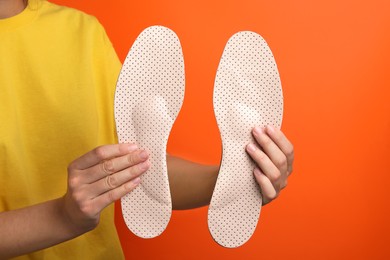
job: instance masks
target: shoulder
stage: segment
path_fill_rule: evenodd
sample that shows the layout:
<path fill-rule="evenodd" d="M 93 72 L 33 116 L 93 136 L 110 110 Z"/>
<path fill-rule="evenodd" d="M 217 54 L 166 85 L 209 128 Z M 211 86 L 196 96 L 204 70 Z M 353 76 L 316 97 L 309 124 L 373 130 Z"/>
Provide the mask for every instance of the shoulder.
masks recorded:
<path fill-rule="evenodd" d="M 70 29 L 74 28 L 81 29 L 85 28 L 89 30 L 94 29 L 99 31 L 102 30 L 102 27 L 98 20 L 95 17 L 84 12 L 73 8 L 59 5 L 47 1 L 43 1 L 41 6 L 40 19 L 43 21 L 52 23 L 52 24 L 57 27 L 65 26 Z"/>

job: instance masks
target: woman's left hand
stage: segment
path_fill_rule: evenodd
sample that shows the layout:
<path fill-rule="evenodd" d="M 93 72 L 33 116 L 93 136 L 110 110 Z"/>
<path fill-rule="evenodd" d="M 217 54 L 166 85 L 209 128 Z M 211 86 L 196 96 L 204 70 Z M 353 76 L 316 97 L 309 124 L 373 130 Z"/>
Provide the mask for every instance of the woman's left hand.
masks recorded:
<path fill-rule="evenodd" d="M 260 127 L 256 127 L 251 131 L 257 143 L 251 143 L 247 145 L 246 149 L 249 154 L 256 164 L 254 171 L 254 175 L 257 181 L 260 186 L 263 199 L 263 205 L 268 203 L 277 198 L 281 190 L 287 186 L 287 180 L 292 171 L 294 156 L 294 149 L 292 144 L 280 130 L 271 126 L 267 126 L 264 128 Z"/>

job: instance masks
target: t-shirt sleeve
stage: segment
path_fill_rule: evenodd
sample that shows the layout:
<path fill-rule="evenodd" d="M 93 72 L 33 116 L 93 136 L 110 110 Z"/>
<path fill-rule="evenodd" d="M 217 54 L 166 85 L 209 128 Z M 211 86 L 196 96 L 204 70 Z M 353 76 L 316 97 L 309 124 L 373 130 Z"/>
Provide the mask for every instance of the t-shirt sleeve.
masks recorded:
<path fill-rule="evenodd" d="M 107 35 L 105 30 L 101 24 L 94 17 L 96 30 L 92 44 L 94 49 L 93 56 L 95 72 L 95 78 L 97 98 L 97 105 L 100 118 L 99 122 L 99 130 L 102 134 L 102 140 L 107 140 L 108 137 L 113 142 L 117 143 L 114 115 L 114 100 L 116 83 L 121 69 L 121 63 L 112 44 Z"/>

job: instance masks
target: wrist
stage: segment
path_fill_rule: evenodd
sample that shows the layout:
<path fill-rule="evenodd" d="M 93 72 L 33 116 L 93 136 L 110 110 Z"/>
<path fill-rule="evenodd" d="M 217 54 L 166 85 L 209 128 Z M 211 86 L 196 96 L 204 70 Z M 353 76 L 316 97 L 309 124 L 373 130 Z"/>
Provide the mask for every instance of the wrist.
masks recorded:
<path fill-rule="evenodd" d="M 67 195 L 64 196 L 58 199 L 58 203 L 60 216 L 61 220 L 64 225 L 65 229 L 68 230 L 70 235 L 74 237 L 76 237 L 92 230 L 97 227 L 98 221 L 92 220 L 85 220 L 77 216 L 77 214 L 73 211 L 71 206 L 69 202 L 66 198 Z"/>

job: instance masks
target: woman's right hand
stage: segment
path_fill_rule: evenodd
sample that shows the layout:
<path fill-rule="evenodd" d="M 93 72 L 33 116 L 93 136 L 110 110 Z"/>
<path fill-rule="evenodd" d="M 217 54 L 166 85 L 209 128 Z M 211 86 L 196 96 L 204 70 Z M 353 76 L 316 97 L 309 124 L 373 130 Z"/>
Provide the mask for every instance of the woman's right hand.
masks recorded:
<path fill-rule="evenodd" d="M 101 211 L 107 206 L 133 190 L 140 182 L 139 176 L 146 172 L 150 168 L 149 155 L 145 150 L 141 150 L 134 144 L 117 144 L 113 145 L 107 145 L 98 147 L 82 156 L 71 163 L 68 168 L 68 188 L 67 192 L 63 198 L 63 207 L 64 213 L 76 233 L 83 233 L 96 227 L 99 221 Z"/>

